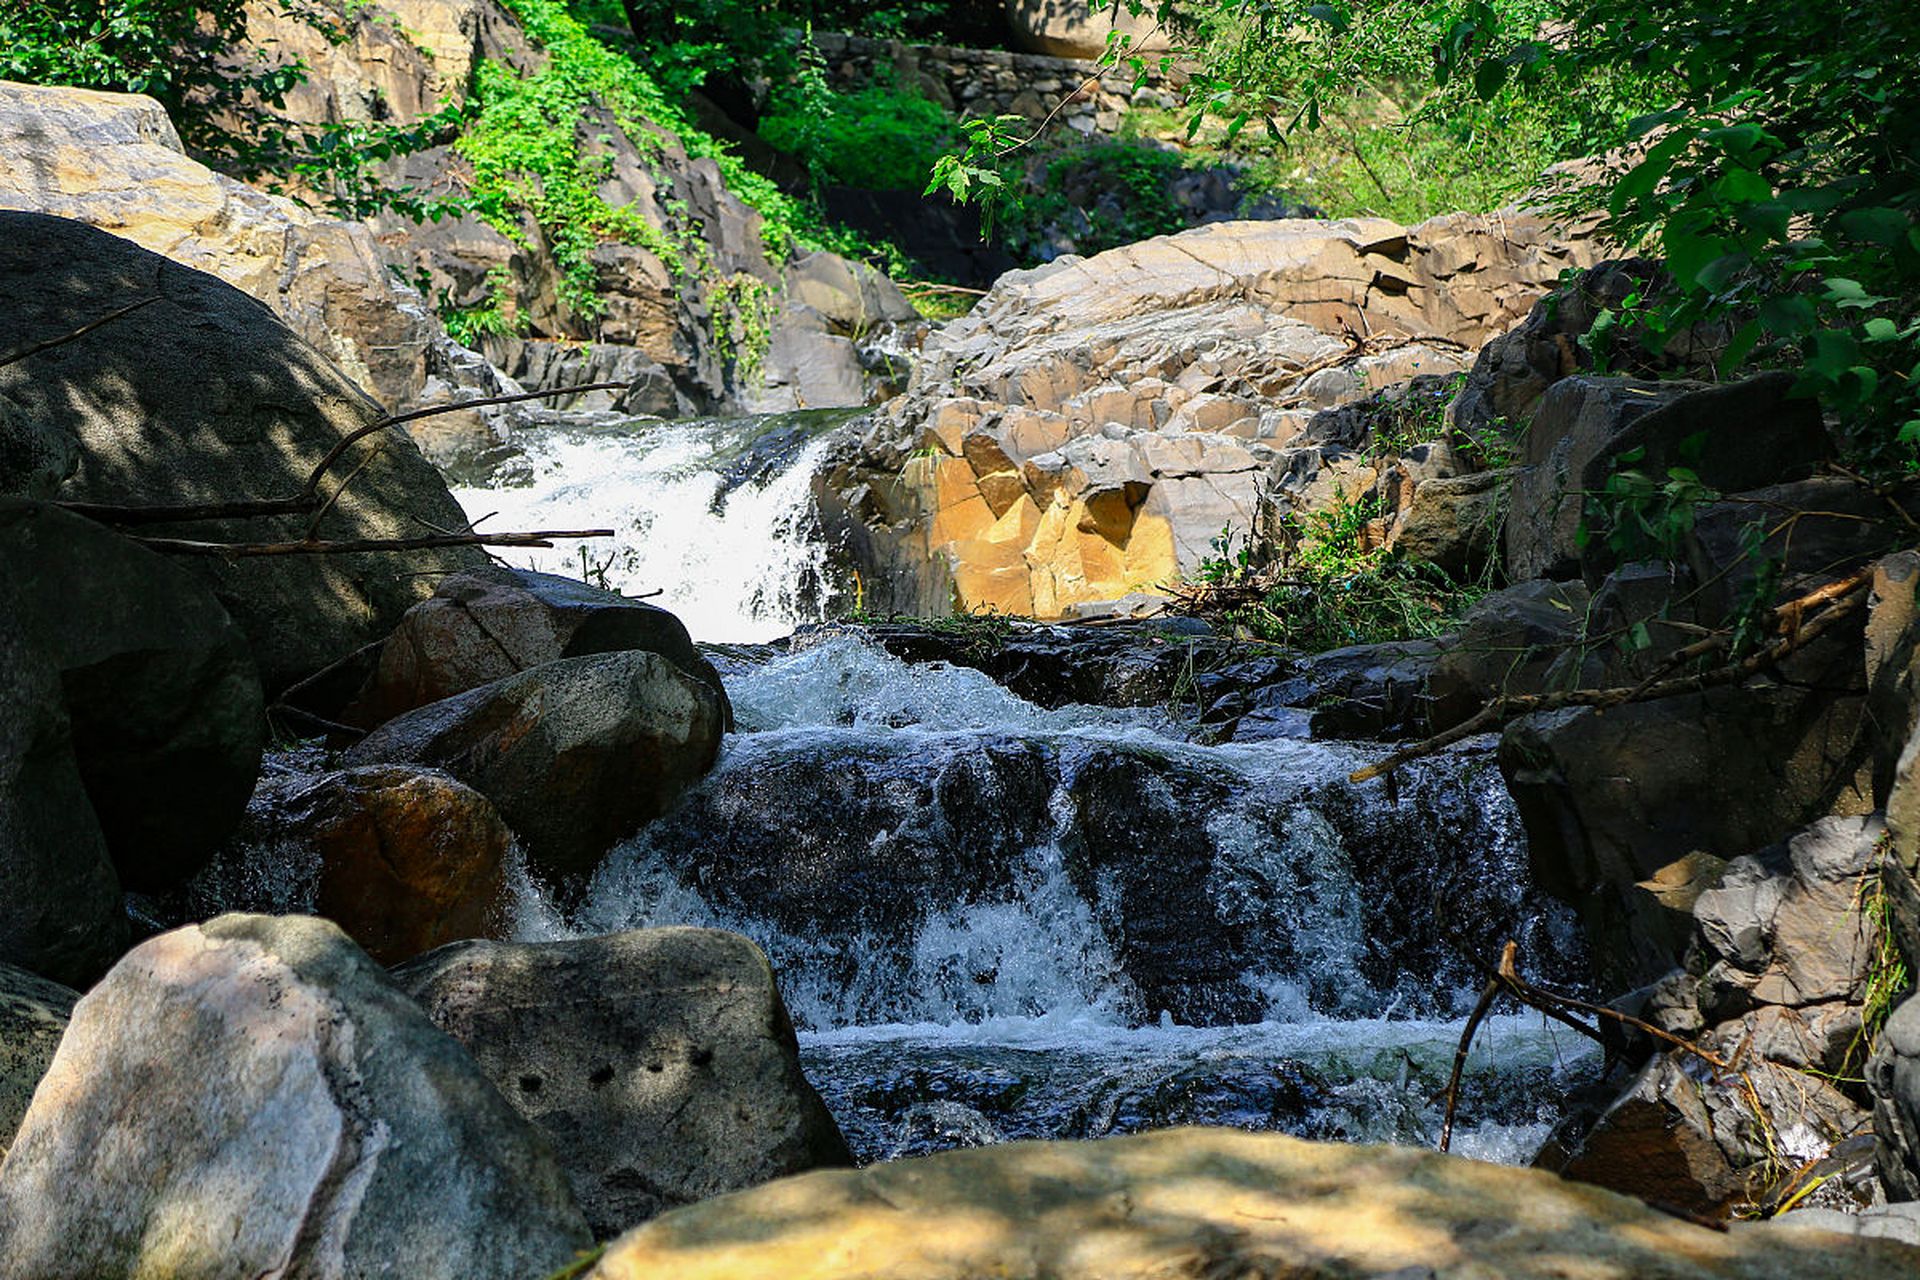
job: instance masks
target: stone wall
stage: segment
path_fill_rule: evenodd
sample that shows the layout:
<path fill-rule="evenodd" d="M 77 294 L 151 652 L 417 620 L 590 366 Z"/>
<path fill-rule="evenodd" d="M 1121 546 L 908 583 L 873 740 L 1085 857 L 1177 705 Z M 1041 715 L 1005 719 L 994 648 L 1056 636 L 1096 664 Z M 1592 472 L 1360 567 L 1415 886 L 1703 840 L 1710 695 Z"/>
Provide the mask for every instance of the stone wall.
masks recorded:
<path fill-rule="evenodd" d="M 1059 112 L 1052 124 L 1087 135 L 1115 132 L 1124 113 L 1132 106 L 1171 106 L 1175 100 L 1161 81 L 1153 80 L 1136 90 L 1130 74 L 1113 70 L 1095 78 L 1099 69 L 1094 62 L 1042 55 L 877 40 L 841 33 L 816 34 L 814 43 L 825 60 L 832 85 L 843 90 L 864 87 L 889 67 L 895 83 L 918 91 L 930 99 L 969 118 L 1014 114 L 1039 123 L 1069 94 L 1073 97 Z"/>

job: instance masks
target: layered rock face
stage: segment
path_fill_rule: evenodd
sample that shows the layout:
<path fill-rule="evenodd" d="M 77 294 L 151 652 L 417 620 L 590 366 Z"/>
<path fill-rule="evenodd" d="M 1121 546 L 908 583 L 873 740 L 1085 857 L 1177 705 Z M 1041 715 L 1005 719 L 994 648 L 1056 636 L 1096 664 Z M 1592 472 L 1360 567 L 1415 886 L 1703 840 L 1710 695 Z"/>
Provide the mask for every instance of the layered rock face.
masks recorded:
<path fill-rule="evenodd" d="M 1347 1280 L 1352 1277 L 1517 1280 L 1566 1276 L 1858 1280 L 1909 1275 L 1920 1262 L 1920 1251 L 1891 1241 L 1865 1241 L 1779 1225 L 1711 1232 L 1621 1196 L 1543 1174 L 1402 1149 L 1307 1143 L 1282 1136 L 1189 1128 L 1091 1143 L 1015 1143 L 792 1179 L 667 1214 L 618 1241 L 590 1274 L 596 1280 L 637 1280 L 657 1276 L 725 1280 L 959 1280 L 988 1275 L 1024 1280 L 1187 1280 L 1227 1276 L 1286 1276 L 1293 1280 Z"/>
<path fill-rule="evenodd" d="M 909 612 L 988 609 L 1047 617 L 1165 583 L 1196 568 L 1224 528 L 1246 537 L 1282 488 L 1309 504 L 1337 491 L 1355 499 L 1381 482 L 1380 468 L 1307 431 L 1314 414 L 1417 375 L 1465 369 L 1469 351 L 1517 320 L 1565 267 L 1587 261 L 1587 250 L 1558 241 L 1535 219 L 1449 217 L 1408 229 L 1383 221 L 1224 223 L 1004 277 L 975 311 L 930 338 L 908 396 L 888 407 L 857 446 L 849 445 L 823 485 L 823 505 L 839 514 L 872 603 Z M 1438 496 L 1430 530 L 1473 494 Z"/>

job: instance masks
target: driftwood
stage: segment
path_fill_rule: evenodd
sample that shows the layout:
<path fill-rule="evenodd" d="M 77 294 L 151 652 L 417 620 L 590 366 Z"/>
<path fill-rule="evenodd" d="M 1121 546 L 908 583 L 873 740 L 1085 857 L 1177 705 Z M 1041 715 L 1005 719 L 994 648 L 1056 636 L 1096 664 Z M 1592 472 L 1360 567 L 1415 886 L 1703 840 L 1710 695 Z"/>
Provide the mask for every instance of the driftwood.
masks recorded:
<path fill-rule="evenodd" d="M 1503 994 L 1572 1028 L 1597 1041 L 1604 1041 L 1599 1029 L 1573 1016 L 1579 1012 L 1628 1026 L 1702 1061 L 1718 1077 L 1739 1073 L 1738 1052 L 1732 1059 L 1724 1058 L 1633 1015 L 1544 988 L 1521 978 L 1517 972 L 1517 943 L 1510 939 L 1504 946 L 1497 969 L 1480 996 L 1458 1042 L 1447 1087 L 1439 1150 L 1449 1150 L 1465 1063 L 1477 1030 Z"/>

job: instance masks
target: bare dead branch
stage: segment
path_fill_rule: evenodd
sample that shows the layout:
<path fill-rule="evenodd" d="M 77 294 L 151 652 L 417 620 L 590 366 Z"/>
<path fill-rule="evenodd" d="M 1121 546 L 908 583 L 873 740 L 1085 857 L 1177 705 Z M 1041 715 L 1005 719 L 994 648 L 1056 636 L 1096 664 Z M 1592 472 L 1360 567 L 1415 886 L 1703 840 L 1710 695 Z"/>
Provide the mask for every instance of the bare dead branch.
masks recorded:
<path fill-rule="evenodd" d="M 74 341 L 109 323 L 161 299 L 161 295 L 153 294 L 123 306 L 60 336 L 25 347 L 0 359 L 0 367 L 5 367 L 45 351 Z"/>
<path fill-rule="evenodd" d="M 166 538 L 135 538 L 139 543 L 157 551 L 173 554 L 215 556 L 232 558 L 285 555 L 322 555 L 409 551 L 462 546 L 551 547 L 554 540 L 614 537 L 613 529 L 589 530 L 448 534 L 407 538 L 330 541 L 312 540 L 266 543 L 222 543 Z"/>

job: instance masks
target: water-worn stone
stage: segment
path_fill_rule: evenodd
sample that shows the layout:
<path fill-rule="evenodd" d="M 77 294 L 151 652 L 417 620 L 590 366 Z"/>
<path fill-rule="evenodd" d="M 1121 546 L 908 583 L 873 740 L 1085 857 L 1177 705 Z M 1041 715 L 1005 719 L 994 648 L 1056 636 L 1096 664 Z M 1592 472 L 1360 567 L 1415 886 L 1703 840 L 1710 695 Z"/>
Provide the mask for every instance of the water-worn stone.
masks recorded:
<path fill-rule="evenodd" d="M 461 1041 L 515 1109 L 548 1132 L 595 1236 L 609 1238 L 668 1209 L 812 1168 L 852 1163 L 840 1132 L 800 1070 L 797 1042 L 768 961 L 755 944 L 740 935 L 710 929 L 670 928 L 632 931 L 577 941 L 528 944 L 469 942 L 450 945 L 401 968 L 394 976 L 441 1028 Z"/>
<path fill-rule="evenodd" d="M 120 1275 L 199 1277 L 384 1274 L 397 1265 L 422 1280 L 523 1280 L 561 1267 L 590 1238 L 545 1138 L 511 1109 L 455 1040 L 443 1034 L 336 926 L 310 917 L 227 916 L 162 935 L 138 947 L 81 1001 L 0 1171 L 0 1278 L 23 1280 Z"/>
<path fill-rule="evenodd" d="M 265 731 L 262 691 L 245 638 L 203 583 L 183 567 L 95 523 L 47 504 L 0 496 L 0 559 L 15 594 L 16 617 L 24 634 L 57 670 L 76 762 L 121 880 L 127 887 L 151 892 L 176 885 L 200 868 L 237 825 L 258 772 Z"/>
<path fill-rule="evenodd" d="M 506 924 L 506 870 L 514 836 L 485 797 L 446 774 L 403 766 L 375 765 L 329 774 L 293 800 L 290 809 L 296 837 L 312 843 L 319 863 L 315 910 L 341 927 L 380 964 L 392 965 L 452 941 L 500 935 Z"/>
<path fill-rule="evenodd" d="M 45 1075 L 80 993 L 8 964 L 0 963 L 0 1163 L 4 1158 L 41 1078 Z"/>
<path fill-rule="evenodd" d="M 626 651 L 552 661 L 389 720 L 354 747 L 346 757 L 351 764 L 408 763 L 443 769 L 487 797 L 523 842 L 530 864 L 546 876 L 585 875 L 612 843 L 659 815 L 713 764 L 724 728 L 723 706 L 711 688 L 654 652 Z"/>
<path fill-rule="evenodd" d="M 211 503 L 299 494 L 315 464 L 349 432 L 374 423 L 382 411 L 321 354 L 282 325 L 262 304 L 220 281 L 94 228 L 41 214 L 0 212 L 0 349 L 13 350 L 70 332 L 136 300 L 155 300 L 81 337 L 0 368 L 0 390 L 36 421 L 74 436 L 82 453 L 79 469 L 57 492 L 61 499 L 123 504 Z M 409 606 L 429 594 L 436 574 L 485 563 L 471 548 L 411 553 L 182 558 L 201 576 L 250 640 L 263 684 L 272 693 L 388 632 Z M 464 517 L 441 479 L 398 426 L 367 437 L 343 457 L 325 492 L 367 462 L 317 527 L 322 539 L 410 538 L 429 528 L 462 528 Z M 268 520 L 145 525 L 141 533 L 206 540 L 299 540 L 312 520 L 305 514 Z"/>
<path fill-rule="evenodd" d="M 1546 1174 L 1402 1148 L 1307 1143 L 1290 1137 L 1215 1129 L 1182 1129 L 1088 1143 L 1016 1143 L 880 1164 L 855 1172 L 817 1172 L 669 1213 L 619 1240 L 590 1274 L 593 1280 L 637 1280 L 670 1275 L 682 1280 L 960 1280 L 989 1275 L 1015 1280 L 1185 1280 L 1226 1276 L 1284 1276 L 1292 1280 L 1546 1280 L 1578 1275 L 1593 1280 L 1894 1280 L 1920 1267 L 1920 1252 L 1893 1241 L 1850 1238 L 1782 1225 L 1760 1233 L 1710 1231 L 1656 1211 L 1633 1199 Z"/>
<path fill-rule="evenodd" d="M 725 688 L 710 662 L 700 654 L 679 619 L 666 610 L 567 578 L 525 570 L 492 570 L 448 577 L 432 597 L 410 610 L 381 649 L 376 671 L 343 716 L 347 723 L 371 728 L 395 716 L 547 662 L 598 653 L 632 650 L 659 653 L 685 673 L 705 682 L 726 706 Z"/>
<path fill-rule="evenodd" d="M 24 633 L 9 576 L 0 576 L 0 886 L 0 960 L 73 986 L 89 983 L 125 950 L 128 932 L 120 885 L 73 756 L 71 729 L 63 704 L 58 669 Z"/>

